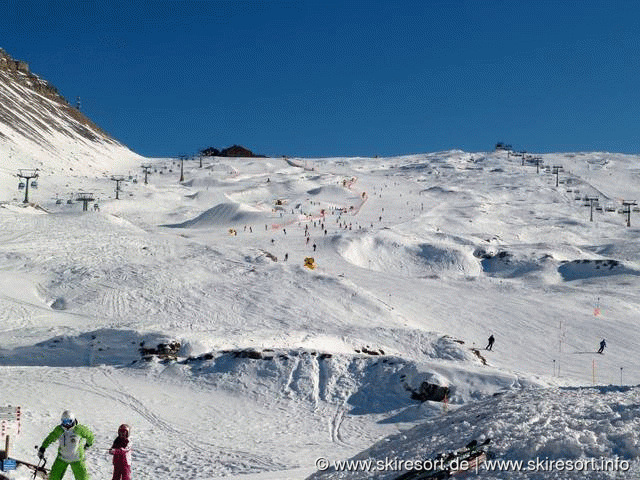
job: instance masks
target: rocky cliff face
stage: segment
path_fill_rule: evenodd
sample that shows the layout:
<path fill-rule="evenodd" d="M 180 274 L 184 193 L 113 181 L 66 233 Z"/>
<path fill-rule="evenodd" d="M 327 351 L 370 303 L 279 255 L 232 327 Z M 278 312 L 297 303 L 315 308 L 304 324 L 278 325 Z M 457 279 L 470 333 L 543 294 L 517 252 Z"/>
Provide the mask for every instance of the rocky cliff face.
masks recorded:
<path fill-rule="evenodd" d="M 9 74 L 12 79 L 45 95 L 52 99 L 64 100 L 59 95 L 57 89 L 44 80 L 30 73 L 29 65 L 26 61 L 13 59 L 6 51 L 0 48 L 0 70 Z"/>
<path fill-rule="evenodd" d="M 131 159 L 139 157 L 101 129 L 83 114 L 67 102 L 50 83 L 31 72 L 27 62 L 13 59 L 6 51 L 0 49 L 0 156 L 4 157 L 4 166 L 9 170 L 16 168 L 36 168 L 54 171 L 72 171 L 82 174 L 91 174 L 111 172 L 123 166 L 123 158 Z"/>

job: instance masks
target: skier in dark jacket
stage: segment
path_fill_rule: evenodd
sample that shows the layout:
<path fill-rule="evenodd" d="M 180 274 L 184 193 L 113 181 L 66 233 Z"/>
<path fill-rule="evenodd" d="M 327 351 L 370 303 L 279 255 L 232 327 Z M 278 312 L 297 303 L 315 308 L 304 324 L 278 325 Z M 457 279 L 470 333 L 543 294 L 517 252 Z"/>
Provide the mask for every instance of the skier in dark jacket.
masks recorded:
<path fill-rule="evenodd" d="M 600 343 L 600 347 L 597 353 L 602 354 L 605 347 L 606 347 L 606 343 L 605 339 L 601 339 L 603 340 Z"/>
<path fill-rule="evenodd" d="M 493 335 L 493 334 L 489 337 L 488 342 L 488 344 L 486 348 L 486 350 L 492 350 L 492 349 L 495 339 Z"/>

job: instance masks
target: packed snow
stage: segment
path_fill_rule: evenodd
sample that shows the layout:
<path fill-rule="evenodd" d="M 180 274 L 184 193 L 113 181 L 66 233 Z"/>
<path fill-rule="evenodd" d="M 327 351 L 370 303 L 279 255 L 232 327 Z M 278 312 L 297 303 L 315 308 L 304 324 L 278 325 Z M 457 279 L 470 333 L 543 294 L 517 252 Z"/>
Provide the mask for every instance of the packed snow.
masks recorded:
<path fill-rule="evenodd" d="M 503 152 L 474 153 L 451 151 L 390 158 L 208 158 L 185 161 L 183 183 L 178 159 L 143 159 L 116 144 L 90 167 L 62 148 L 47 169 L 47 157 L 37 148 L 6 141 L 0 151 L 11 160 L 0 173 L 0 405 L 21 405 L 21 432 L 13 432 L 11 456 L 36 462 L 35 450 L 68 408 L 96 434 L 96 445 L 87 451 L 88 469 L 95 479 L 111 475 L 109 448 L 121 423 L 132 425 L 133 478 L 284 480 L 394 478 L 402 471 L 337 471 L 331 463 L 349 459 L 427 459 L 476 439 L 491 438 L 495 459 L 519 461 L 542 460 L 617 459 L 630 471 L 478 471 L 478 478 L 626 478 L 637 473 L 640 364 L 637 354 L 640 258 L 638 214 L 632 205 L 629 228 L 621 201 L 635 199 L 640 170 L 637 156 L 605 153 L 545 154 L 542 168 Z M 23 204 L 16 169 L 39 167 L 42 171 L 28 204 Z M 415 399 L 423 382 L 451 388 L 446 403 Z M 31 472 L 21 468 L 3 473 L 13 480 L 30 479 Z M 76 193 L 91 192 L 95 198 L 84 212 Z M 118 201 L 111 175 L 124 176 Z M 591 222 L 589 196 L 600 197 Z M 321 457 L 329 462 L 327 472 L 316 472 Z M 147 185 L 140 164 L 152 165 Z M 490 334 L 497 338 L 492 351 L 484 350 Z M 544 166 L 563 165 L 558 178 Z M 595 353 L 602 338 L 608 343 L 603 355 Z M 305 268 L 306 257 L 313 257 L 316 269 Z M 56 449 L 46 451 L 50 466 Z"/>

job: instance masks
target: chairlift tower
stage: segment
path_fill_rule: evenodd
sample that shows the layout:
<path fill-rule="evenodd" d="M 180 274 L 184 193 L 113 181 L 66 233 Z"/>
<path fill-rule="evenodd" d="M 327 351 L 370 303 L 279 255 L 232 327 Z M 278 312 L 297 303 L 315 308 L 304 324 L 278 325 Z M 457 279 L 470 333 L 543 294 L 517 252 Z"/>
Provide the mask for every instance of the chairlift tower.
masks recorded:
<path fill-rule="evenodd" d="M 20 179 L 24 180 L 25 188 L 25 197 L 23 203 L 29 203 L 29 197 L 28 199 L 29 192 L 29 188 L 31 179 L 39 178 L 38 169 L 20 169 L 17 175 Z"/>
<path fill-rule="evenodd" d="M 148 183 L 148 174 L 150 173 L 151 167 L 150 165 L 143 165 L 141 166 L 143 170 L 145 175 L 144 184 L 147 185 Z"/>
<path fill-rule="evenodd" d="M 89 202 L 91 202 L 95 201 L 95 197 L 94 197 L 93 193 L 83 192 L 79 192 L 76 198 L 77 201 L 82 201 L 83 203 L 83 211 L 88 211 L 88 206 Z"/>
<path fill-rule="evenodd" d="M 116 194 L 115 199 L 119 201 L 119 193 L 121 190 L 120 186 L 120 182 L 121 182 L 125 181 L 125 177 L 121 175 L 118 176 L 113 176 L 112 175 L 111 180 L 116 182 L 116 191 L 115 189 Z"/>
<path fill-rule="evenodd" d="M 536 173 L 539 174 L 540 172 L 540 165 L 543 164 L 543 160 L 542 157 L 534 157 L 534 161 L 536 165 Z"/>
<path fill-rule="evenodd" d="M 556 175 L 556 187 L 560 186 L 559 185 L 559 172 L 563 170 L 563 166 L 559 165 L 561 166 L 552 166 L 552 174 Z"/>
<path fill-rule="evenodd" d="M 593 213 L 594 205 L 599 201 L 599 197 L 595 196 L 589 196 L 591 197 L 587 197 L 587 199 L 590 203 L 590 221 L 593 222 Z"/>
<path fill-rule="evenodd" d="M 623 200 L 622 202 L 623 208 L 623 213 L 627 213 L 627 227 L 630 227 L 631 225 L 630 221 L 631 209 L 632 206 L 637 205 L 637 201 L 627 201 Z"/>
<path fill-rule="evenodd" d="M 184 161 L 186 156 L 185 155 L 181 155 L 179 156 L 180 162 L 180 177 L 179 182 L 183 182 L 184 180 Z"/>

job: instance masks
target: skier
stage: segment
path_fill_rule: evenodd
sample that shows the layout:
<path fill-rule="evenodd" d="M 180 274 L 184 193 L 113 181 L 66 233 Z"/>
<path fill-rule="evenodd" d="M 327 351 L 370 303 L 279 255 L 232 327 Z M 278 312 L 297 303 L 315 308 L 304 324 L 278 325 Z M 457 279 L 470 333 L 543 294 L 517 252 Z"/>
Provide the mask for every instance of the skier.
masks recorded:
<path fill-rule="evenodd" d="M 89 475 L 86 468 L 85 461 L 85 448 L 92 446 L 94 439 L 94 435 L 87 427 L 78 423 L 74 415 L 69 410 L 65 410 L 61 417 L 61 424 L 55 427 L 51 433 L 46 437 L 38 451 L 38 456 L 40 459 L 44 458 L 45 451 L 48 446 L 56 440 L 59 440 L 58 454 L 51 468 L 49 476 L 49 480 L 61 480 L 64 475 L 67 468 L 70 464 L 73 473 L 76 480 L 89 480 Z"/>
<path fill-rule="evenodd" d="M 492 333 L 488 340 L 488 344 L 486 348 L 486 350 L 490 350 L 491 352 L 495 339 Z"/>
<path fill-rule="evenodd" d="M 605 339 L 602 339 L 601 343 L 600 341 L 600 347 L 597 353 L 602 354 L 603 354 L 603 351 L 606 346 L 606 343 Z"/>
<path fill-rule="evenodd" d="M 118 429 L 118 435 L 114 441 L 109 453 L 113 455 L 113 466 L 114 468 L 112 480 L 131 480 L 131 471 L 130 467 L 131 463 L 131 447 L 129 439 L 129 426 L 126 424 L 122 424 Z"/>

